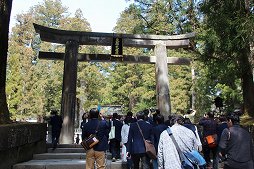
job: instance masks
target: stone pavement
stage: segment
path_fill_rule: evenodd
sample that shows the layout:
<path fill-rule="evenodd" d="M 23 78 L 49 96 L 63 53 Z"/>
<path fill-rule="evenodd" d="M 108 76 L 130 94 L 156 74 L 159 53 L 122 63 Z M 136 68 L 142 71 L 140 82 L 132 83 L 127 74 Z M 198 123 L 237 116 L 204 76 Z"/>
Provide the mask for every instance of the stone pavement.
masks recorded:
<path fill-rule="evenodd" d="M 83 148 L 79 145 L 78 145 L 72 144 L 74 145 L 59 145 L 57 149 L 53 150 L 51 149 L 53 148 L 48 148 L 48 152 L 46 153 L 40 154 L 36 154 L 34 155 L 32 160 L 14 165 L 13 169 L 60 169 L 85 169 L 85 162 L 86 164 L 85 157 L 85 152 Z M 122 169 L 122 163 L 121 161 L 111 162 L 111 154 L 107 154 L 107 168 L 110 169 Z"/>

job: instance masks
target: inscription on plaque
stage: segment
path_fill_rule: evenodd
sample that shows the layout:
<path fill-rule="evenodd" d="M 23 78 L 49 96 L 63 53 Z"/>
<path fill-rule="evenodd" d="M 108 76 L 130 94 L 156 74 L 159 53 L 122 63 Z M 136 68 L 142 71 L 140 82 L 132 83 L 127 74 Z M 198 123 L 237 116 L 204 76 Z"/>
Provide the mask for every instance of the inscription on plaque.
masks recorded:
<path fill-rule="evenodd" d="M 111 55 L 123 55 L 123 47 L 122 38 L 118 38 L 114 37 L 113 38 L 112 42 Z"/>

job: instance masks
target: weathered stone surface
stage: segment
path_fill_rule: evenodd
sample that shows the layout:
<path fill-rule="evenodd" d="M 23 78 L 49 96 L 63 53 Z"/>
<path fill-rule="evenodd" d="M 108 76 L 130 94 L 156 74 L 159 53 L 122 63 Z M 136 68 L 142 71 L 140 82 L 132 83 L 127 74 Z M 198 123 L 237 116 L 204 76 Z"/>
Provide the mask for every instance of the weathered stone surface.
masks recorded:
<path fill-rule="evenodd" d="M 122 48 L 123 46 L 128 47 L 155 48 L 156 57 L 150 58 L 146 56 L 145 60 L 151 62 L 156 63 L 156 81 L 160 85 L 156 84 L 157 92 L 157 106 L 163 115 L 169 115 L 171 112 L 169 93 L 168 74 L 167 63 L 173 61 L 167 58 L 167 49 L 186 48 L 189 46 L 190 38 L 194 37 L 195 33 L 192 33 L 181 35 L 163 36 L 159 35 L 138 35 L 99 33 L 92 32 L 74 31 L 63 30 L 55 29 L 36 24 L 34 24 L 35 31 L 40 34 L 40 40 L 55 43 L 65 44 L 65 55 L 50 53 L 53 55 L 53 59 L 64 59 L 64 71 L 61 106 L 61 114 L 63 118 L 63 125 L 59 142 L 62 144 L 73 144 L 75 118 L 76 98 L 77 65 L 79 59 L 78 50 L 79 45 L 94 45 L 111 46 L 112 48 L 111 56 L 106 57 L 112 62 L 121 61 L 119 62 L 128 61 L 134 61 L 141 60 L 141 57 L 131 57 L 132 59 L 127 58 L 123 53 Z M 175 58 L 173 60 L 179 64 L 189 63 L 189 61 L 187 60 Z M 83 55 L 81 59 L 91 60 L 89 55 Z M 103 55 L 92 55 L 95 59 Z M 50 56 L 45 56 L 45 53 L 41 53 L 40 56 L 44 55 L 48 60 Z M 118 52 L 113 48 L 119 48 Z M 118 39 L 120 43 L 115 43 Z"/>
<path fill-rule="evenodd" d="M 61 169 L 85 169 L 86 161 L 83 159 L 50 159 L 48 160 L 33 160 L 15 165 L 13 168 L 14 169 Z M 122 161 L 112 162 L 110 161 L 112 160 L 107 160 L 106 164 L 108 169 L 124 169 L 126 168 L 126 164 L 122 164 Z"/>
<path fill-rule="evenodd" d="M 33 154 L 46 152 L 46 132 L 47 128 L 46 124 L 40 123 L 19 123 L 15 124 L 1 125 L 0 128 L 0 169 L 11 169 L 11 166 L 19 162 L 31 160 L 33 156 Z"/>
<path fill-rule="evenodd" d="M 70 153 L 74 152 L 79 153 L 85 153 L 85 152 L 84 148 L 58 148 L 54 150 L 50 149 L 48 149 L 48 153 Z"/>
<path fill-rule="evenodd" d="M 170 93 L 169 86 L 168 72 L 167 57 L 166 47 L 165 44 L 161 43 L 162 44 L 157 44 L 155 48 L 156 62 L 155 67 L 156 65 L 156 82 L 157 100 L 157 105 L 162 115 L 164 115 L 164 117 L 169 117 L 167 116 L 171 114 Z"/>
<path fill-rule="evenodd" d="M 60 138 L 59 142 L 65 144 L 71 144 L 73 143 L 74 133 L 75 111 L 76 103 L 76 94 L 77 74 L 77 66 L 78 62 L 77 58 L 78 50 L 78 43 L 75 41 L 68 41 L 66 44 L 65 52 L 64 73 L 63 82 L 62 93 L 61 110 L 61 114 L 63 118 L 63 122 L 61 132 Z"/>
<path fill-rule="evenodd" d="M 123 44 L 123 46 L 130 47 L 148 48 L 153 47 L 159 42 L 164 42 L 168 48 L 172 49 L 177 48 L 188 47 L 189 45 L 189 38 L 191 38 L 195 37 L 195 33 L 190 33 L 179 35 L 173 35 L 169 36 L 161 35 L 136 35 L 126 34 L 106 33 L 90 32 L 76 31 L 72 31 L 55 29 L 47 27 L 45 27 L 41 25 L 34 24 L 35 31 L 40 34 L 41 41 L 45 41 L 55 43 L 66 44 L 66 42 L 70 40 L 75 41 L 76 41 L 81 45 L 92 45 L 111 46 L 112 44 L 113 38 L 122 38 Z"/>
<path fill-rule="evenodd" d="M 84 159 L 86 158 L 85 154 L 86 155 L 85 153 L 44 153 L 42 154 L 35 154 L 33 157 L 34 160 L 39 160 L 54 159 Z"/>
<path fill-rule="evenodd" d="M 0 128 L 0 137 L 1 135 L 0 142 L 0 151 L 6 150 L 12 148 L 24 145 L 28 143 L 38 142 L 38 141 L 42 140 L 46 140 L 46 124 L 36 123 L 18 123 L 16 124 L 1 125 Z"/>
<path fill-rule="evenodd" d="M 151 64 L 155 64 L 156 62 L 156 56 L 145 56 L 125 55 L 116 55 L 114 56 L 110 54 L 94 54 L 78 53 L 77 57 L 78 61 L 91 62 L 112 62 L 131 63 L 136 63 Z M 40 51 L 39 53 L 39 57 L 40 59 L 55 60 L 64 60 L 64 53 L 50 52 L 46 52 Z M 174 57 L 167 57 L 167 64 L 170 65 L 190 65 L 190 61 L 192 61 L 188 58 Z"/>

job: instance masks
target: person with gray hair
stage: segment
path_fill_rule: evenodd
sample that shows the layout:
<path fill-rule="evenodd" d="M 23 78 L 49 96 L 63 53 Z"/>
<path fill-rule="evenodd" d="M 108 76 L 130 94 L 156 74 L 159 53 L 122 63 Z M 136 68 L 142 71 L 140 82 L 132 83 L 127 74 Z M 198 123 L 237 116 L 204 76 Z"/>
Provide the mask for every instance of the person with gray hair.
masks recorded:
<path fill-rule="evenodd" d="M 165 129 L 161 134 L 160 136 L 158 148 L 158 152 L 157 157 L 158 155 L 158 168 L 161 169 L 182 169 L 181 163 L 178 152 L 174 143 L 168 133 Z M 178 144 L 180 149 L 182 152 L 186 152 L 192 150 L 197 150 L 198 146 L 197 144 L 197 140 L 194 133 L 189 129 L 183 126 L 183 122 L 184 118 L 181 116 L 176 114 L 171 117 L 172 127 L 170 128 L 175 139 Z"/>
<path fill-rule="evenodd" d="M 219 154 L 224 161 L 224 169 L 253 169 L 253 146 L 251 134 L 246 130 L 240 126 L 240 118 L 241 112 L 240 112 L 234 111 L 236 112 L 228 113 L 227 116 L 227 122 L 228 128 L 225 128 L 222 133 L 221 136 L 219 144 Z"/>

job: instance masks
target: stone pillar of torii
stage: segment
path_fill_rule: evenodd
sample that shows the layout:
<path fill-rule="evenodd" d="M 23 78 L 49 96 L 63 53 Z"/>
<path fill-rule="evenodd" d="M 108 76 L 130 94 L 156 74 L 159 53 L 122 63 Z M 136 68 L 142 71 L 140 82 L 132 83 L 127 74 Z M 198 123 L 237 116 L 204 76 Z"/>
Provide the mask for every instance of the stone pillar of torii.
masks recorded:
<path fill-rule="evenodd" d="M 61 108 L 61 114 L 63 118 L 63 125 L 61 133 L 60 143 L 65 144 L 72 144 L 74 140 L 74 124 L 76 101 L 77 66 L 79 61 L 110 62 L 135 63 L 155 64 L 156 76 L 157 107 L 160 111 L 162 115 L 167 116 L 171 114 L 170 92 L 169 88 L 168 65 L 189 65 L 191 60 L 187 58 L 171 57 L 167 57 L 167 49 L 186 48 L 189 46 L 189 39 L 194 37 L 195 33 L 191 33 L 179 35 L 166 36 L 162 35 L 146 35 L 126 34 L 106 33 L 92 32 L 74 31 L 62 30 L 45 27 L 40 25 L 34 24 L 35 31 L 39 34 L 42 41 L 63 44 L 65 45 L 65 53 L 47 52 L 39 51 L 39 58 L 44 59 L 64 60 L 64 69 Z M 78 53 L 78 49 L 79 45 L 90 45 L 111 46 L 111 54 L 86 54 Z M 143 56 L 123 55 L 123 46 L 127 47 L 148 48 L 154 48 L 155 56 Z"/>

